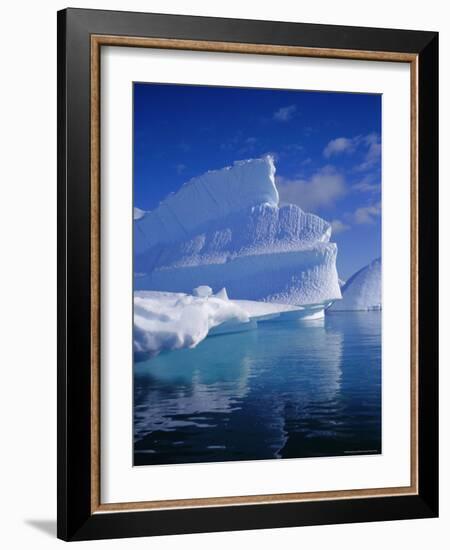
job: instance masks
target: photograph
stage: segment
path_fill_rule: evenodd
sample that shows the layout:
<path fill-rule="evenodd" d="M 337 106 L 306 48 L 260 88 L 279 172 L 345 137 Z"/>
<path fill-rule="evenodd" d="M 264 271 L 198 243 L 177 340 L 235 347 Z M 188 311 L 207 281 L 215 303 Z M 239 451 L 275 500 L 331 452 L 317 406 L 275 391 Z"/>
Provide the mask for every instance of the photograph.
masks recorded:
<path fill-rule="evenodd" d="M 448 250 L 450 187 L 450 131 L 439 120 L 450 120 L 450 85 L 450 33 L 445 2 L 409 6 L 382 0 L 372 9 L 359 0 L 311 2 L 254 2 L 82 0 L 70 7 L 60 0 L 2 4 L 5 84 L 2 88 L 2 216 L 2 367 L 2 547 L 8 550 L 60 550 L 62 543 L 83 542 L 81 549 L 222 550 L 292 548 L 363 550 L 445 548 L 450 538 L 450 401 L 448 397 L 450 350 L 447 345 L 450 266 Z"/>
<path fill-rule="evenodd" d="M 382 94 L 133 82 L 133 466 L 262 460 L 323 458 L 382 454 Z"/>

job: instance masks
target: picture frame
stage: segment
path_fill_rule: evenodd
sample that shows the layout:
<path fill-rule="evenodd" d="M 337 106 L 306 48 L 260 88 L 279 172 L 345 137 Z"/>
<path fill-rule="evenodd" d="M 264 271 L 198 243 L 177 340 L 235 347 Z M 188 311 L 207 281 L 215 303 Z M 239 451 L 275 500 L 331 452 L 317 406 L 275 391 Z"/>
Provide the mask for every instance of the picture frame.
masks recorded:
<path fill-rule="evenodd" d="M 438 125 L 438 34 L 434 32 L 353 27 L 78 9 L 58 11 L 58 537 L 64 540 L 81 540 L 359 522 L 438 517 Z M 221 53 L 266 55 L 315 59 L 343 59 L 407 64 L 410 68 L 410 117 L 411 185 L 410 189 L 411 253 L 410 277 L 411 289 L 411 379 L 410 486 L 309 492 L 158 501 L 149 494 L 144 502 L 101 503 L 101 429 L 100 406 L 102 383 L 100 374 L 101 304 L 101 225 L 102 207 L 101 198 L 100 95 L 101 91 L 100 52 L 106 46 Z"/>

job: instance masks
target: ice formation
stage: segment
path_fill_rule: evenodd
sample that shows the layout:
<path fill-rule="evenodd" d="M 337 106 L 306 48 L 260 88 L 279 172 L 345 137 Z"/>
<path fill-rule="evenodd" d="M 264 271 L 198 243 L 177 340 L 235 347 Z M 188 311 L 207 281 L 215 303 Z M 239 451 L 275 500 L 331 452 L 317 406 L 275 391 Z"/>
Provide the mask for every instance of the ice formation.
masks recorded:
<path fill-rule="evenodd" d="M 135 220 L 141 219 L 146 213 L 145 211 L 136 207 L 134 207 L 133 218 Z"/>
<path fill-rule="evenodd" d="M 210 334 L 220 334 L 244 331 L 256 328 L 257 323 L 277 319 L 314 319 L 323 314 L 323 306 L 319 309 L 299 306 L 239 300 L 229 300 L 226 289 L 222 289 L 214 295 L 191 295 L 183 293 L 176 293 L 152 291 L 135 291 L 134 296 L 134 355 L 136 361 L 141 361 L 165 351 L 183 348 L 195 347 Z"/>
<path fill-rule="evenodd" d="M 233 166 L 214 171 L 210 171 L 185 183 L 178 192 L 171 194 L 161 202 L 157 209 L 147 213 L 136 226 L 135 239 L 135 252 L 139 253 L 155 245 L 184 241 L 191 236 L 200 233 L 199 229 L 216 220 L 225 218 L 230 212 L 237 212 L 259 204 L 277 205 L 279 199 L 274 180 L 275 168 L 271 157 L 249 161 L 238 161 Z"/>
<path fill-rule="evenodd" d="M 195 346 L 206 337 L 211 329 L 226 322 L 248 323 L 250 319 L 243 309 L 229 301 L 214 297 L 197 297 L 180 293 L 169 293 L 146 291 L 134 293 L 134 353 L 137 360 L 157 354 L 162 351 Z"/>
<path fill-rule="evenodd" d="M 211 296 L 213 292 L 210 286 L 203 285 L 193 289 L 193 295 L 199 297 L 206 297 Z"/>
<path fill-rule="evenodd" d="M 343 299 L 335 302 L 330 309 L 332 311 L 350 311 L 355 310 L 364 311 L 381 309 L 382 300 L 381 291 L 381 257 L 374 260 L 356 273 L 348 280 L 343 288 Z"/>
<path fill-rule="evenodd" d="M 209 172 L 188 182 L 177 192 L 161 202 L 158 208 L 135 219 L 134 241 L 135 251 L 135 289 L 191 293 L 193 288 L 208 285 L 215 290 L 225 287 L 230 298 L 293 304 L 324 304 L 341 297 L 336 268 L 337 245 L 330 242 L 331 225 L 316 215 L 303 212 L 297 205 L 280 206 L 275 180 L 275 167 L 271 156 L 259 159 L 235 162 L 231 167 Z"/>

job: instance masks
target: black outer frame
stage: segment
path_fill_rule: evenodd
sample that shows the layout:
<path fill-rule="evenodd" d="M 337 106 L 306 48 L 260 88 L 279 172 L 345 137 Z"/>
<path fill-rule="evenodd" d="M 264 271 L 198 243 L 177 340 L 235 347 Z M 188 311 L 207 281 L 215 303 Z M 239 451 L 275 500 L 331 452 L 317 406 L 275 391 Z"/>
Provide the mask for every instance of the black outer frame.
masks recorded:
<path fill-rule="evenodd" d="M 282 527 L 434 517 L 438 516 L 438 33 L 430 32 L 185 16 L 78 9 L 69 8 L 58 12 L 58 424 L 58 509 L 57 536 L 64 540 L 78 540 Z M 418 140 L 419 148 L 419 227 L 419 419 L 419 495 L 283 503 L 91 514 L 91 447 L 90 296 L 90 34 L 234 42 L 357 50 L 413 53 L 419 56 Z"/>

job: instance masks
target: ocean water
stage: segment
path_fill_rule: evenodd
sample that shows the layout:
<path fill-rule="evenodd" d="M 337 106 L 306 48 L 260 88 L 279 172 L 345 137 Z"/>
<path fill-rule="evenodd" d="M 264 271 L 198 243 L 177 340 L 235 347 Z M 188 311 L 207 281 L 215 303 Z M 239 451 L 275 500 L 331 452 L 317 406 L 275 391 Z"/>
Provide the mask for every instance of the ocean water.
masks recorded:
<path fill-rule="evenodd" d="M 358 454 L 376 454 L 381 452 L 381 312 L 344 312 L 328 314 L 322 322 L 268 322 L 260 324 L 256 330 L 207 338 L 197 348 L 169 352 L 134 366 L 134 465 L 139 465 L 334 456 Z"/>

